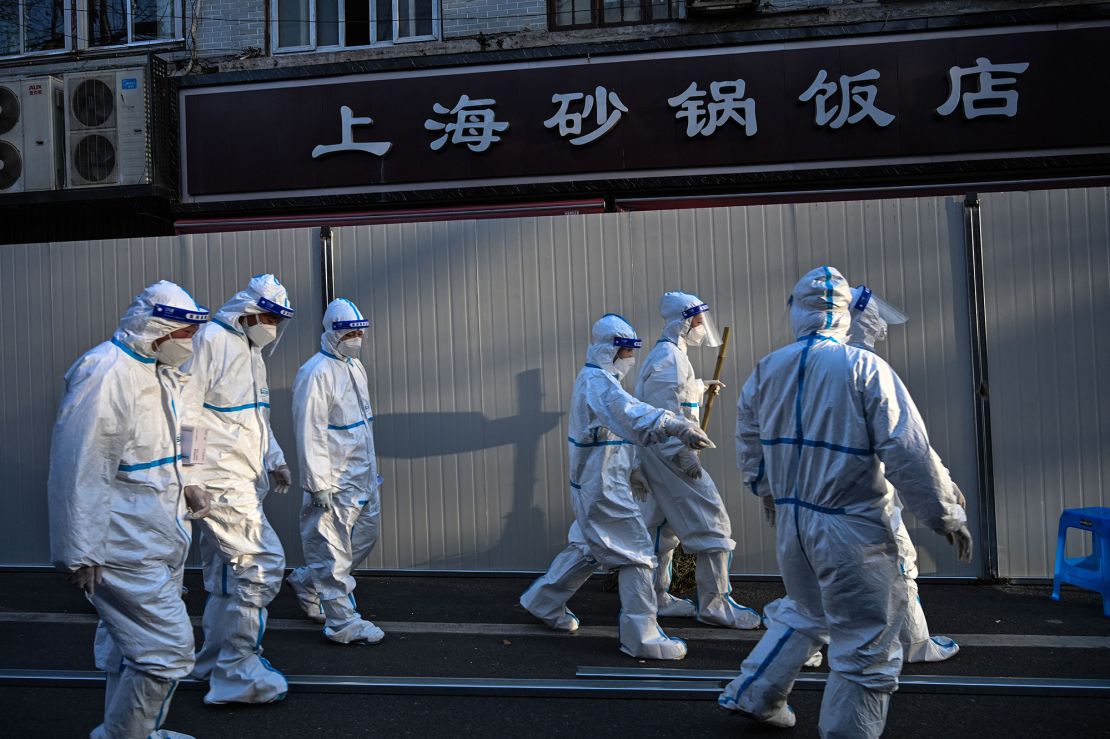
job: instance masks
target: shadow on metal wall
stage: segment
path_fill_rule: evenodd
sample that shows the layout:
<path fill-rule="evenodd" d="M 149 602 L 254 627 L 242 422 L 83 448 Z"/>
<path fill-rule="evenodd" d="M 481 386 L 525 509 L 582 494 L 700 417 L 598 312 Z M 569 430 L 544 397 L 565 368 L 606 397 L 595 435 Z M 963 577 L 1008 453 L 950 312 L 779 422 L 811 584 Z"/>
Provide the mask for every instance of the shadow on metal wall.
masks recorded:
<path fill-rule="evenodd" d="M 540 439 L 559 424 L 562 413 L 542 410 L 542 390 L 540 369 L 533 369 L 516 374 L 516 415 L 492 420 L 480 412 L 389 414 L 374 417 L 375 447 L 380 458 L 415 459 L 471 452 L 509 445 L 513 446 L 512 509 L 505 517 L 503 528 L 495 546 L 486 551 L 434 558 L 419 565 L 431 569 L 458 569 L 475 560 L 502 561 L 501 549 L 511 554 L 520 551 L 518 542 L 526 541 L 545 526 L 546 512 L 534 503 Z"/>

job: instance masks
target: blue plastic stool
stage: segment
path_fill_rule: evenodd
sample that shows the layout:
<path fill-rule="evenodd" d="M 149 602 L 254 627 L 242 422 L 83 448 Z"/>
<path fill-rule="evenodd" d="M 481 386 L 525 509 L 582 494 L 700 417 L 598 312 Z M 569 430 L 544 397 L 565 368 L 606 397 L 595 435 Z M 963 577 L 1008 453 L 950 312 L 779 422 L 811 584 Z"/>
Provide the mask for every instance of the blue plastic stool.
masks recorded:
<path fill-rule="evenodd" d="M 1065 509 L 1060 516 L 1052 599 L 1060 601 L 1060 584 L 1067 583 L 1102 594 L 1104 615 L 1110 618 L 1110 508 L 1099 507 Z M 1084 530 L 1092 534 L 1093 552 L 1090 556 L 1079 558 L 1066 558 L 1065 553 L 1066 533 L 1069 528 Z"/>

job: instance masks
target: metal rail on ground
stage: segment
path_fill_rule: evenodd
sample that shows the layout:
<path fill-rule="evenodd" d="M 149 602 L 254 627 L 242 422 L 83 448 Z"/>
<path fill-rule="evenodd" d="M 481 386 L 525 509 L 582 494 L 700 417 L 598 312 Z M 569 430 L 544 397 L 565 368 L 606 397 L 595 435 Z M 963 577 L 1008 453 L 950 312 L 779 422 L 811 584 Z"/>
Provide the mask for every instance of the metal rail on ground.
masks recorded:
<path fill-rule="evenodd" d="M 620 668 L 579 666 L 574 680 L 494 678 L 286 675 L 290 687 L 297 692 L 336 694 L 351 693 L 425 695 L 462 695 L 485 696 L 686 699 L 715 700 L 723 682 L 736 677 L 732 672 L 653 668 Z M 1110 698 L 1110 681 L 1084 679 L 926 676 L 902 675 L 899 691 L 906 693 Z M 98 671 L 16 670 L 0 670 L 0 686 L 32 686 L 42 688 L 100 688 L 104 682 L 104 674 Z M 803 690 L 823 690 L 827 674 L 799 674 L 794 687 Z M 187 679 L 179 683 L 185 689 L 204 689 L 205 682 Z"/>
<path fill-rule="evenodd" d="M 1110 697 L 1110 680 L 1055 678 L 1028 678 L 973 676 L 904 675 L 899 676 L 899 693 L 935 693 L 969 695 L 1041 696 L 1059 697 Z M 667 668 L 641 668 L 578 666 L 576 673 L 577 677 L 595 681 L 599 679 L 633 679 L 675 681 L 688 680 L 700 682 L 712 681 L 718 684 L 736 678 L 737 672 Z M 795 688 L 806 690 L 823 690 L 827 679 L 827 673 L 802 673 L 795 680 Z"/>
<path fill-rule="evenodd" d="M 291 689 L 297 692 L 334 694 L 349 693 L 426 695 L 453 695 L 537 697 L 641 698 L 664 699 L 713 699 L 720 691 L 720 683 L 687 679 L 672 681 L 647 679 L 613 680 L 420 677 L 343 676 L 321 675 L 285 675 Z M 98 688 L 104 685 L 104 673 L 96 671 L 20 670 L 0 669 L 0 686 L 31 686 L 41 688 Z M 186 679 L 179 682 L 179 689 L 205 689 L 207 682 Z"/>

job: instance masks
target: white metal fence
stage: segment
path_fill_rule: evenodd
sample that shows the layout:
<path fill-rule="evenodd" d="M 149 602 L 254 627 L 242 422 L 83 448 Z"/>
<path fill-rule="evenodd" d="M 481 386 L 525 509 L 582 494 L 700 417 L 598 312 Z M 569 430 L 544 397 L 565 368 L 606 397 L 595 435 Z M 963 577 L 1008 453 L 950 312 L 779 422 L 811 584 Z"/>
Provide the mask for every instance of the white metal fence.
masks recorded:
<path fill-rule="evenodd" d="M 892 328 L 883 353 L 907 382 L 929 426 L 933 442 L 979 515 L 962 198 L 909 199 L 354 227 L 334 230 L 336 292 L 355 301 L 373 322 L 362 356 L 370 374 L 377 444 L 385 478 L 382 540 L 368 565 L 379 568 L 504 571 L 543 569 L 563 543 L 571 518 L 565 475 L 565 410 L 593 320 L 609 311 L 623 313 L 650 344 L 662 328 L 657 299 L 664 290 L 694 291 L 710 303 L 719 324 L 733 326 L 733 343 L 723 380 L 729 385 L 715 411 L 709 433 L 722 444 L 706 461 L 728 504 L 737 543 L 734 573 L 774 573 L 772 534 L 762 523 L 758 503 L 740 487 L 732 451 L 736 393 L 758 357 L 790 340 L 785 299 L 800 273 L 827 262 L 906 310 L 911 322 Z M 1110 347 L 1092 323 L 1108 304 L 1107 191 L 991 195 L 983 204 L 996 475 L 1003 574 L 1050 575 L 1056 515 L 1048 479 L 1070 469 L 1062 486 L 1077 493 L 1066 503 L 1104 501 L 1107 400 L 1095 378 L 1110 375 Z M 257 272 L 275 272 L 288 287 L 299 314 L 269 362 L 275 433 L 291 449 L 290 387 L 297 367 L 317 349 L 323 303 L 319 231 L 303 229 L 166 238 L 0 247 L 0 461 L 10 483 L 2 492 L 7 513 L 0 527 L 0 565 L 48 563 L 45 482 L 50 432 L 65 370 L 84 350 L 109 336 L 132 295 L 157 278 L 175 279 L 214 309 Z M 974 575 L 980 570 L 956 564 L 946 543 L 911 523 L 924 575 Z M 266 501 L 292 565 L 301 560 L 297 526 L 298 495 Z M 1042 217 L 1046 239 L 1014 237 L 1029 219 Z M 1037 422 L 1007 415 L 1037 397 Z M 715 353 L 692 349 L 695 367 L 709 374 Z M 1015 536 L 1040 542 L 1014 559 Z M 1052 266 L 1051 294 L 1035 288 Z M 1045 425 L 1052 411 L 1076 423 Z M 1037 310 L 1027 310 L 1034 288 Z"/>

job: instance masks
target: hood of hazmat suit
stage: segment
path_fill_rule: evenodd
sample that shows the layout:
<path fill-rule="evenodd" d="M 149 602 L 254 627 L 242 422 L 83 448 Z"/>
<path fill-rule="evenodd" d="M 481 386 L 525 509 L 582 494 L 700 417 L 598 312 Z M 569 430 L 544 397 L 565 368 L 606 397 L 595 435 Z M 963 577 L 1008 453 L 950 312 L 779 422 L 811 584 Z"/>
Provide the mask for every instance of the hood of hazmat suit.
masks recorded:
<path fill-rule="evenodd" d="M 709 310 L 709 306 L 696 296 L 680 292 L 674 291 L 663 294 L 660 303 L 660 313 L 665 322 L 661 339 L 674 343 L 684 350 L 690 345 L 716 347 L 721 344 L 721 339 Z M 704 337 L 700 342 L 688 341 L 692 330 L 691 321 L 698 315 L 702 316 L 701 326 L 704 326 Z"/>
<path fill-rule="evenodd" d="M 848 339 L 850 345 L 873 351 L 876 345 L 886 339 L 888 324 L 904 324 L 908 319 L 901 311 L 878 297 L 864 284 L 852 289 L 851 317 L 852 319 Z"/>
<path fill-rule="evenodd" d="M 925 428 L 910 395 L 894 371 L 878 355 L 844 344 L 850 324 L 851 291 L 841 273 L 828 266 L 811 270 L 795 285 L 790 300 L 791 319 L 797 341 L 762 358 L 744 385 L 737 410 L 737 462 L 745 482 L 756 494 L 773 496 L 776 507 L 777 554 L 788 596 L 775 609 L 767 607 L 769 630 L 719 700 L 722 705 L 768 721 L 785 710 L 785 697 L 800 667 L 829 635 L 830 675 L 819 726 L 824 736 L 879 736 L 884 725 L 887 701 L 896 686 L 902 660 L 897 636 L 906 610 L 906 593 L 890 519 L 891 488 L 883 477 L 883 470 L 921 522 L 940 533 L 959 530 L 965 520 L 952 479 L 929 444 Z"/>

